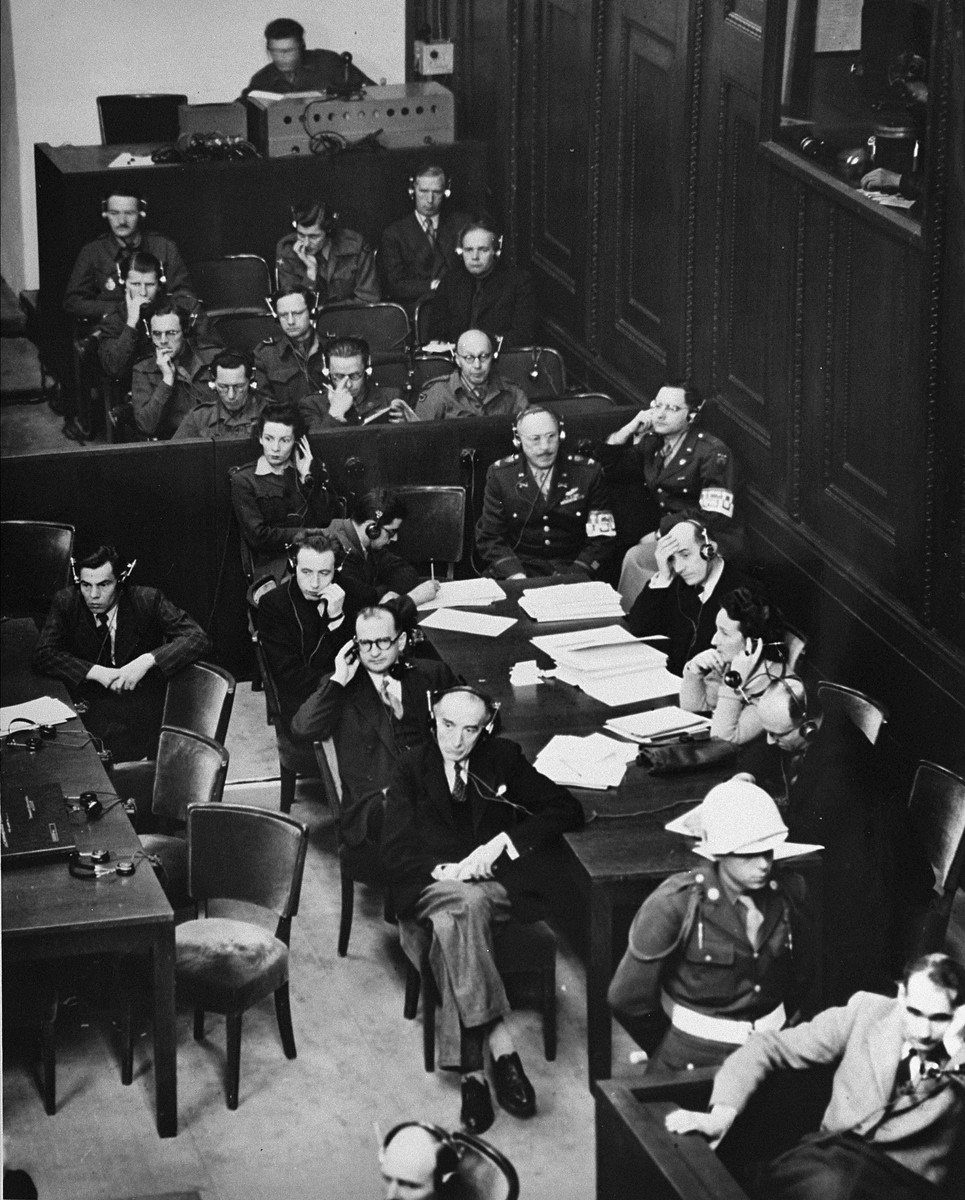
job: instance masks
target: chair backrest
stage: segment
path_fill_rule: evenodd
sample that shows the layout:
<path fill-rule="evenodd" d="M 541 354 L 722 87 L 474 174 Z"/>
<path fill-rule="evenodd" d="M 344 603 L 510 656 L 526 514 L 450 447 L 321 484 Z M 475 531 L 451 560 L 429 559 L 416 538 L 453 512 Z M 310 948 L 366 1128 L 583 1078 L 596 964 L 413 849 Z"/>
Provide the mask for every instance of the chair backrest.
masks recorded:
<path fill-rule="evenodd" d="M 230 719 L 236 687 L 235 678 L 221 667 L 200 661 L 189 665 L 170 678 L 167 684 L 162 721 L 163 726 L 180 728 L 212 739 L 219 744 L 224 743 Z"/>
<path fill-rule="evenodd" d="M 275 913 L 286 926 L 297 912 L 308 841 L 308 827 L 288 815 L 258 807 L 229 803 L 217 805 L 191 804 L 187 812 L 188 890 L 193 899 L 201 904 L 214 899 L 225 899 L 253 904 Z"/>
<path fill-rule="evenodd" d="M 414 343 L 416 348 L 426 344 L 429 340 L 428 333 L 428 325 L 435 296 L 430 293 L 418 301 L 415 308 L 413 318 L 413 329 Z"/>
<path fill-rule="evenodd" d="M 819 703 L 823 711 L 830 711 L 834 708 L 839 708 L 865 736 L 871 744 L 875 746 L 882 727 L 888 721 L 888 711 L 884 704 L 854 689 L 838 684 L 825 682 L 818 685 L 817 694 Z"/>
<path fill-rule="evenodd" d="M 337 844 L 341 844 L 342 789 L 338 762 L 333 740 L 329 738 L 314 742 L 314 750 L 318 765 L 326 802 L 334 822 Z"/>
<path fill-rule="evenodd" d="M 939 765 L 923 760 L 918 764 L 909 799 L 909 813 L 935 874 L 937 886 L 946 894 L 952 893 L 961 885 L 965 871 L 965 779 Z"/>
<path fill-rule="evenodd" d="M 404 394 L 408 392 L 410 385 L 410 367 L 408 358 L 401 357 L 387 358 L 381 362 L 372 364 L 372 381 L 379 386 L 400 389 Z"/>
<path fill-rule="evenodd" d="M 264 340 L 279 334 L 279 327 L 274 318 L 267 314 L 257 313 L 227 313 L 216 318 L 213 323 L 215 331 L 227 349 L 249 354 Z"/>
<path fill-rule="evenodd" d="M 407 313 L 401 305 L 393 302 L 359 303 L 345 302 L 323 306 L 316 315 L 315 323 L 320 339 L 347 336 L 365 337 L 373 357 L 397 356 L 409 354 L 411 332 Z"/>
<path fill-rule="evenodd" d="M 518 1200 L 520 1189 L 518 1174 L 509 1159 L 489 1143 L 474 1135 L 458 1130 L 450 1136 L 460 1152 L 458 1175 L 462 1186 L 458 1194 L 470 1200 Z"/>
<path fill-rule="evenodd" d="M 466 493 L 463 486 L 412 486 L 393 489 L 405 502 L 407 515 L 401 527 L 396 547 L 398 554 L 412 563 L 439 562 L 454 564 L 461 561 L 464 549 Z"/>
<path fill-rule="evenodd" d="M 143 93 L 104 95 L 96 97 L 102 145 L 146 142 L 175 142 L 179 135 L 179 107 L 188 102 L 185 94 Z"/>
<path fill-rule="evenodd" d="M 412 362 L 411 388 L 416 398 L 429 382 L 449 377 L 455 367 L 452 358 L 442 355 L 416 355 Z"/>
<path fill-rule="evenodd" d="M 584 393 L 571 393 L 563 396 L 551 395 L 529 396 L 530 402 L 539 405 L 564 418 L 611 411 L 622 406 L 620 402 L 606 393 L 586 392 Z"/>
<path fill-rule="evenodd" d="M 281 709 L 279 693 L 265 653 L 256 631 L 252 638 L 256 661 L 262 678 L 266 707 L 266 713 L 268 724 L 281 728 Z"/>
<path fill-rule="evenodd" d="M 564 363 L 558 351 L 550 347 L 529 346 L 504 349 L 499 353 L 496 363 L 496 370 L 507 380 L 516 384 L 529 396 L 562 396 L 566 389 L 566 375 Z"/>
<path fill-rule="evenodd" d="M 237 254 L 211 260 L 197 261 L 188 265 L 197 295 L 203 302 L 210 315 L 237 314 L 267 314 L 266 298 L 271 295 L 271 275 L 264 259 L 254 254 Z"/>
<path fill-rule="evenodd" d="M 8 520 L 0 523 L 0 584 L 4 614 L 8 616 L 35 616 L 45 612 L 55 593 L 69 583 L 75 531 L 72 525 L 44 521 Z"/>
<path fill-rule="evenodd" d="M 153 814 L 171 822 L 184 822 L 189 804 L 193 802 L 221 803 L 229 762 L 229 751 L 212 739 L 180 728 L 162 727 L 158 746 L 152 804 Z"/>

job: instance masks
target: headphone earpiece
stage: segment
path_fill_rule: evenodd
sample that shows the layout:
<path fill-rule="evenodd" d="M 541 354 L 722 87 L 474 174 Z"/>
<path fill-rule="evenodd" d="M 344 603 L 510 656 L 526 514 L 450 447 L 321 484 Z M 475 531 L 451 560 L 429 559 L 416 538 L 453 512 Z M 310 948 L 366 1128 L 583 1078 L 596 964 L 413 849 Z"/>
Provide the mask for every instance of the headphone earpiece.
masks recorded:
<path fill-rule="evenodd" d="M 384 514 L 382 509 L 376 509 L 373 519 L 366 524 L 364 531 L 367 538 L 370 542 L 374 542 L 380 536 L 383 531 L 383 527 L 381 523 Z"/>
<path fill-rule="evenodd" d="M 711 540 L 706 526 L 696 520 L 688 518 L 683 522 L 679 522 L 690 524 L 695 530 L 700 537 L 699 556 L 705 561 L 709 562 L 717 557 L 717 547 Z"/>
<path fill-rule="evenodd" d="M 788 714 L 790 719 L 797 727 L 797 731 L 802 740 L 808 743 L 814 739 L 820 727 L 819 723 L 810 713 L 807 691 L 802 681 L 794 676 L 794 680 L 800 684 L 801 694 L 797 693 L 787 678 L 782 677 L 775 682 L 784 688 L 788 696 Z"/>
<path fill-rule="evenodd" d="M 116 552 L 112 546 L 106 547 L 110 552 L 110 561 L 115 572 L 118 586 L 124 584 L 131 574 L 136 564 L 137 559 L 135 558 L 121 568 L 119 564 L 119 559 Z M 69 561 L 72 583 L 79 588 L 81 582 L 80 572 L 75 557 L 71 556 Z"/>
<path fill-rule="evenodd" d="M 416 181 L 419 175 L 411 175 L 408 179 L 408 184 L 407 189 L 409 197 L 414 200 L 415 198 L 415 187 Z M 451 184 L 447 178 L 446 186 L 443 192 L 444 199 L 449 199 L 451 196 Z M 437 177 L 433 175 L 432 177 Z"/>

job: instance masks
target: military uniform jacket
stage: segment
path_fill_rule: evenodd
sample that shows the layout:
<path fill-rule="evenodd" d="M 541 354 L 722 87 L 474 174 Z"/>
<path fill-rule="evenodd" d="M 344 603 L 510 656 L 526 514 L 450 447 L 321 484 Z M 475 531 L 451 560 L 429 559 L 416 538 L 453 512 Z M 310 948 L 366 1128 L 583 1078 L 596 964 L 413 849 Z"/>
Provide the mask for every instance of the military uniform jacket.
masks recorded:
<path fill-rule="evenodd" d="M 311 393 L 324 392 L 328 381 L 324 373 L 325 359 L 319 339 L 314 335 L 307 357 L 300 355 L 294 345 L 286 336 L 281 334 L 264 340 L 253 351 L 253 364 L 266 376 L 269 392 L 275 401 L 297 407 L 300 400 Z"/>
<path fill-rule="evenodd" d="M 634 446 L 600 445 L 599 454 L 608 478 L 614 482 L 639 480 L 644 484 L 659 506 L 661 517 L 672 512 L 701 521 L 719 544 L 722 554 L 733 554 L 742 544 L 742 529 L 735 517 L 735 500 L 740 484 L 739 470 L 734 454 L 720 439 L 691 425 L 678 449 L 668 463 L 659 452 L 665 441 L 660 435 L 648 434 Z"/>
<path fill-rule="evenodd" d="M 525 758 L 518 744 L 502 737 L 483 737 L 477 742 L 468 759 L 469 783 L 465 803 L 471 805 L 471 832 L 462 834 L 453 817 L 453 804 L 440 751 L 434 741 L 408 751 L 399 760 L 389 785 L 382 835 L 382 862 L 389 876 L 397 911 L 403 916 L 416 903 L 423 889 L 432 882 L 431 872 L 438 863 L 458 861 L 502 831 L 509 835 L 520 857 L 494 876 L 506 886 L 518 916 L 534 853 L 555 843 L 565 832 L 583 827 L 584 811 L 570 792 L 537 771 Z"/>
<path fill-rule="evenodd" d="M 123 298 L 123 285 L 117 274 L 118 261 L 131 250 L 138 249 L 154 255 L 163 266 L 168 294 L 176 299 L 181 294 L 193 297 L 193 284 L 176 243 L 148 229 L 128 245 L 121 245 L 109 231 L 81 248 L 67 284 L 64 299 L 64 309 L 70 316 L 92 320 L 102 320 L 115 308 L 119 296 Z"/>
<path fill-rule="evenodd" d="M 776 870 L 769 885 L 753 896 L 764 917 L 756 949 L 748 940 L 743 908 L 730 902 L 717 875 L 715 863 L 669 877 L 644 901 L 631 926 L 628 948 L 609 987 L 610 1006 L 631 1016 L 652 1013 L 660 1008 L 662 990 L 674 1001 L 705 1015 L 755 1021 L 784 1003 L 789 1017 L 801 1007 L 811 1012 L 816 1001 L 813 923 L 802 878 L 794 873 Z"/>
<path fill-rule="evenodd" d="M 416 405 L 416 414 L 422 420 L 433 420 L 457 417 L 490 416 L 518 416 L 528 405 L 526 394 L 516 384 L 506 381 L 497 372 L 492 371 L 479 396 L 474 395 L 464 384 L 460 371 L 456 369 L 448 377 L 430 381 L 420 395 Z"/>
<path fill-rule="evenodd" d="M 482 514 L 476 526 L 476 547 L 495 577 L 505 578 L 525 570 L 525 560 L 541 561 L 558 560 L 574 562 L 588 572 L 594 571 L 609 553 L 612 538 L 587 538 L 586 527 L 590 511 L 609 509 L 609 499 L 601 468 L 594 460 L 575 455 L 559 455 L 546 497 L 538 487 L 523 455 L 519 453 L 502 458 L 491 465 L 487 473 Z"/>
<path fill-rule="evenodd" d="M 147 436 L 162 439 L 170 439 L 188 412 L 198 404 L 207 402 L 212 394 L 207 384 L 214 380 L 210 364 L 223 347 L 215 345 L 200 345 L 195 348 L 188 342 L 175 362 L 175 378 L 173 384 L 165 383 L 154 354 L 135 363 L 132 376 L 132 399 L 135 421 L 139 430 Z"/>
<path fill-rule="evenodd" d="M 314 285 L 308 283 L 305 265 L 294 252 L 293 245 L 298 235 L 294 231 L 279 240 L 276 249 L 278 289 L 304 288 L 317 294 L 319 304 L 348 300 L 371 304 L 381 299 L 381 293 L 376 272 L 374 255 L 361 234 L 349 229 L 337 228 L 333 237 L 328 241 L 320 258 L 318 275 Z"/>
<path fill-rule="evenodd" d="M 301 61 L 291 78 L 279 70 L 272 61 L 254 74 L 238 99 L 243 101 L 251 90 L 280 94 L 286 94 L 309 91 L 325 92 L 329 87 L 340 87 L 344 79 L 344 64 L 340 54 L 329 49 L 305 49 Z M 373 82 L 352 64 L 349 68 L 349 82 L 355 87 Z"/>
<path fill-rule="evenodd" d="M 309 433 L 363 424 L 368 414 L 378 414 L 387 408 L 393 400 L 401 398 L 402 394 L 400 389 L 382 386 L 367 379 L 363 390 L 343 418 L 339 420 L 330 414 L 328 394 L 325 388 L 318 392 L 306 394 L 298 402 L 297 407 L 303 418 Z"/>
<path fill-rule="evenodd" d="M 325 530 L 328 535 L 338 540 L 345 554 L 340 567 L 339 582 L 358 609 L 380 602 L 387 591 L 395 591 L 402 597 L 419 583 L 419 576 L 415 569 L 407 562 L 387 548 L 364 551 L 352 520 L 348 518 L 338 518 Z"/>
<path fill-rule="evenodd" d="M 252 436 L 255 424 L 265 403 L 264 398 L 256 394 L 249 393 L 248 403 L 239 412 L 231 412 L 223 406 L 216 393 L 212 392 L 211 399 L 199 404 L 188 412 L 175 432 L 172 440 L 182 440 L 192 438 L 244 438 Z"/>
<path fill-rule="evenodd" d="M 290 543 L 294 532 L 300 528 L 323 527 L 329 524 L 335 515 L 335 501 L 324 465 L 313 459 L 313 473 L 302 482 L 294 465 L 288 465 L 280 475 L 265 468 L 259 469 L 263 459 L 236 469 L 230 476 L 232 505 L 243 536 L 255 555 L 278 556 Z"/>
<path fill-rule="evenodd" d="M 458 264 L 455 249 L 459 232 L 470 219 L 468 214 L 450 211 L 444 207 L 438 217 L 435 240 L 430 241 L 419 219 L 414 212 L 388 226 L 382 234 L 378 264 L 386 297 L 398 301 L 410 301 L 418 299 L 427 293 L 433 280 L 442 278 L 450 268 Z"/>
<path fill-rule="evenodd" d="M 427 315 L 428 339 L 455 343 L 462 333 L 471 328 L 481 329 L 494 343 L 501 336 L 508 346 L 531 345 L 535 338 L 536 316 L 532 279 L 527 271 L 507 265 L 498 260 L 491 274 L 478 280 L 464 268 L 449 270 L 432 296 Z"/>
<path fill-rule="evenodd" d="M 135 328 L 128 325 L 122 288 L 119 298 L 112 302 L 113 308 L 102 320 L 95 331 L 99 363 L 104 373 L 114 379 L 123 381 L 128 377 L 135 362 L 154 353 L 153 344 L 141 320 Z M 200 301 L 184 293 L 170 298 L 192 315 L 191 336 L 196 342 L 204 344 L 218 344 L 220 340 L 215 333 Z"/>

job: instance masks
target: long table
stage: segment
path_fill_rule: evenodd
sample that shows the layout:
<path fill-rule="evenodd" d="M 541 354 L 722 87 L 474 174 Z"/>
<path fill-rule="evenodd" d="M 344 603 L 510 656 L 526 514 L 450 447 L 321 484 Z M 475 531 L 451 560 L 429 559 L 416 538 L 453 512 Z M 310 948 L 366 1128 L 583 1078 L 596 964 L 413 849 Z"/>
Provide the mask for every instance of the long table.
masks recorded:
<path fill-rule="evenodd" d="M 162 1138 L 177 1134 L 176 1039 L 174 974 L 175 956 L 174 915 L 152 868 L 142 859 L 132 877 L 109 875 L 92 880 L 71 877 L 64 862 L 5 868 L 2 874 L 3 954 L 6 962 L 21 962 L 108 953 L 149 953 L 152 961 L 155 1096 L 157 1129 Z M 4 788 L 11 783 L 59 783 L 66 797 L 87 790 L 112 794 L 114 789 L 80 720 L 76 718 L 56 727 L 58 735 L 34 755 L 5 741 L 0 771 Z M 6 706 L 49 694 L 68 702 L 67 690 L 57 681 L 36 676 L 28 663 L 38 633 L 32 621 L 21 619 L 3 622 L 1 643 L 3 667 L 0 682 L 0 703 Z M 92 823 L 81 817 L 70 829 L 79 850 L 108 848 L 113 861 L 134 856 L 141 846 L 123 808 L 116 805 Z"/>
<path fill-rule="evenodd" d="M 614 966 L 614 930 L 617 911 L 635 908 L 666 876 L 704 864 L 684 839 L 663 829 L 666 822 L 700 800 L 713 785 L 734 773 L 732 767 L 657 778 L 632 763 L 616 792 L 572 789 L 589 817 L 583 830 L 565 835 L 569 871 L 587 914 L 586 992 L 589 1081 L 610 1078 L 612 1063 L 612 1020 L 606 997 Z M 524 589 L 559 583 L 560 579 L 499 582 L 508 598 L 480 611 L 516 618 L 516 624 L 496 639 L 438 630 L 425 630 L 432 644 L 456 674 L 486 691 L 500 702 L 503 730 L 533 758 L 554 734 L 587 734 L 601 728 L 607 718 L 677 702 L 675 693 L 640 704 L 610 708 L 568 684 L 553 681 L 514 690 L 508 679 L 512 663 L 535 657 L 544 666 L 548 660 L 529 643 L 532 636 L 617 623 L 596 621 L 537 624 L 518 605 Z M 817 856 L 810 856 L 799 863 L 806 873 L 820 868 Z"/>

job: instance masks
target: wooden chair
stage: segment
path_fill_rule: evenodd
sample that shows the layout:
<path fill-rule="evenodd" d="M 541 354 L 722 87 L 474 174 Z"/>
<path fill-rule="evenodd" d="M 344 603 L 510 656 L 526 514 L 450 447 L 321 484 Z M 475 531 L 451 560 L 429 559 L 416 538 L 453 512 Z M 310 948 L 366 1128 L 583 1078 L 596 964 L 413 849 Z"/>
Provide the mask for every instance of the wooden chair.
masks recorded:
<path fill-rule="evenodd" d="M 537 346 L 505 348 L 499 352 L 494 368 L 504 379 L 517 385 L 530 397 L 541 396 L 562 396 L 566 391 L 567 384 L 565 367 L 561 355 L 553 348 Z"/>
<path fill-rule="evenodd" d="M 937 764 L 922 760 L 917 767 L 909 799 L 909 817 L 925 850 L 935 876 L 935 891 L 921 921 L 912 950 L 913 955 L 942 951 L 956 893 L 965 878 L 965 779 Z"/>
<path fill-rule="evenodd" d="M 512 919 L 494 937 L 495 963 L 501 975 L 506 976 L 535 973 L 539 975 L 544 1054 L 547 1061 L 555 1061 L 557 1046 L 556 975 L 557 941 L 552 929 L 542 920 L 527 925 Z M 435 1064 L 435 1009 L 442 1001 L 428 960 L 432 934 L 427 926 L 414 920 L 402 918 L 399 922 L 400 940 L 407 957 L 407 972 L 404 1003 L 404 1018 L 411 1020 L 416 1016 L 420 992 L 423 998 L 423 1051 L 425 1071 L 433 1072 Z"/>
<path fill-rule="evenodd" d="M 457 1129 L 451 1135 L 451 1140 L 455 1145 L 459 1154 L 459 1164 L 457 1174 L 460 1185 L 459 1195 L 469 1200 L 518 1200 L 520 1189 L 518 1174 L 509 1159 L 488 1142 L 479 1137 Z"/>
<path fill-rule="evenodd" d="M 437 563 L 446 564 L 447 578 L 452 579 L 456 564 L 462 561 L 465 542 L 465 528 L 466 490 L 461 486 L 405 486 L 394 489 L 405 502 L 407 515 L 401 527 L 396 547 L 397 553 L 409 562 L 431 565 L 433 572 Z"/>
<path fill-rule="evenodd" d="M 168 680 L 162 717 L 162 726 L 175 727 L 209 738 L 220 744 L 224 743 L 231 716 L 236 687 L 235 679 L 229 672 L 212 664 L 199 661 L 185 667 Z"/>
<path fill-rule="evenodd" d="M 186 94 L 134 93 L 97 96 L 96 100 L 102 145 L 161 142 L 175 142 L 179 135 L 179 107 L 187 102 Z"/>
<path fill-rule="evenodd" d="M 413 318 L 413 326 L 414 344 L 416 349 L 424 345 L 429 341 L 428 332 L 428 327 L 431 316 L 431 311 L 435 298 L 434 293 L 430 292 L 419 300 L 416 305 Z"/>
<path fill-rule="evenodd" d="M 44 620 L 55 593 L 70 582 L 70 564 L 73 551 L 75 529 L 73 525 L 53 522 L 24 520 L 5 520 L 0 523 L 0 585 L 3 615 L 7 617 L 29 616 L 39 624 Z"/>
<path fill-rule="evenodd" d="M 265 299 L 271 295 L 271 275 L 265 259 L 253 254 L 238 254 L 191 263 L 189 267 L 197 294 L 212 319 L 227 316 L 269 316 Z"/>
<path fill-rule="evenodd" d="M 411 334 L 408 315 L 402 306 L 393 302 L 376 302 L 367 304 L 349 301 L 326 304 L 316 313 L 315 322 L 319 337 L 324 340 L 339 337 L 351 336 L 364 338 L 368 344 L 373 364 L 403 356 L 408 357 L 410 352 Z"/>
<path fill-rule="evenodd" d="M 176 927 L 176 982 L 179 996 L 194 1006 L 194 1038 L 203 1040 L 205 1011 L 226 1015 L 227 1053 L 227 1107 L 238 1108 L 242 1014 L 247 1008 L 273 994 L 280 1036 L 287 1059 L 297 1057 L 289 1000 L 289 948 L 291 921 L 297 912 L 308 841 L 308 827 L 288 816 L 251 806 L 191 804 L 187 812 L 188 889 L 199 910 L 199 917 Z M 247 920 L 207 916 L 211 901 L 231 901 L 262 908 L 277 918 L 274 933 Z"/>
<path fill-rule="evenodd" d="M 872 745 L 876 745 L 882 726 L 888 722 L 888 710 L 884 704 L 854 689 L 836 683 L 824 682 L 817 687 L 817 697 L 822 710 L 829 711 L 836 707 L 841 709 L 862 733 Z"/>

